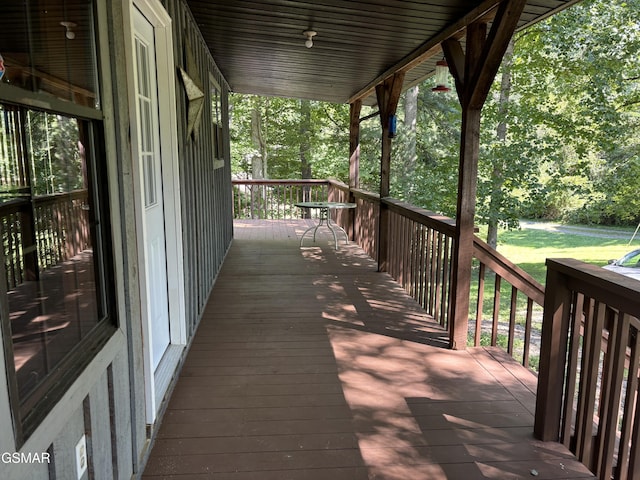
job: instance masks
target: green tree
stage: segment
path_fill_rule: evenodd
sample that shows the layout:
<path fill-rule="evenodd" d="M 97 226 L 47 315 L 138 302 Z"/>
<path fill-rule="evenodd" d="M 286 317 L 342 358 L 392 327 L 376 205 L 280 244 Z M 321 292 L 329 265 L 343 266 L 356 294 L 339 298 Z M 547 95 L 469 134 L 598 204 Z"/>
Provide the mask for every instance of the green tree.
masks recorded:
<path fill-rule="evenodd" d="M 639 180 L 623 174 L 638 166 L 638 119 L 640 65 L 636 54 L 640 49 L 640 1 L 612 2 L 589 0 L 576 5 L 524 32 L 518 40 L 513 68 L 518 70 L 516 77 L 520 108 L 528 113 L 530 121 L 536 125 L 545 155 L 539 163 L 538 181 L 527 198 L 529 212 L 538 216 L 561 216 L 568 220 L 616 223 L 638 217 L 638 199 L 622 193 L 640 187 Z"/>

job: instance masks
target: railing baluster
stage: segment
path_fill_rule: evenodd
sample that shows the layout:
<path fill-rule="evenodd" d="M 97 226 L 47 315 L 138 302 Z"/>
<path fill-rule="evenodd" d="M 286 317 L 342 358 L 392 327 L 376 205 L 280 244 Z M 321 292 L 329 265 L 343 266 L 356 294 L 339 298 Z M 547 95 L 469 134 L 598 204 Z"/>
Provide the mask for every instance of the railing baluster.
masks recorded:
<path fill-rule="evenodd" d="M 512 357 L 514 353 L 515 330 L 517 307 L 517 298 L 518 290 L 512 286 L 511 293 L 509 320 L 508 346 L 507 351 Z"/>
<path fill-rule="evenodd" d="M 626 358 L 626 350 L 629 340 L 630 316 L 625 313 L 620 314 L 611 312 L 614 316 L 607 349 L 606 374 L 607 396 L 601 407 L 598 453 L 596 473 L 602 478 L 612 478 L 614 453 L 616 447 L 618 418 Z"/>
<path fill-rule="evenodd" d="M 563 418 L 564 428 L 561 429 L 560 440 L 564 445 L 570 448 L 573 440 L 572 432 L 574 425 L 574 411 L 577 410 L 576 399 L 576 392 L 578 373 L 578 369 L 576 368 L 567 372 L 566 385 L 566 390 L 563 408 Z M 578 365 L 579 357 L 581 346 L 582 313 L 577 314 L 584 311 L 585 299 L 584 295 L 580 293 L 575 293 L 572 305 L 573 316 L 570 328 L 570 332 L 568 348 L 569 361 L 571 365 Z"/>
<path fill-rule="evenodd" d="M 495 277 L 494 290 L 493 312 L 492 323 L 491 341 L 491 345 L 497 345 L 497 338 L 499 326 L 500 303 L 501 299 L 501 276 L 494 272 Z"/>
<path fill-rule="evenodd" d="M 529 368 L 530 358 L 530 351 L 531 341 L 528 339 L 531 339 L 532 331 L 533 304 L 533 300 L 531 298 L 527 298 L 527 306 L 525 324 L 525 333 L 524 337 L 525 339 L 523 351 L 523 358 L 522 363 L 524 367 Z"/>
<path fill-rule="evenodd" d="M 485 279 L 486 273 L 486 268 L 484 263 L 480 263 L 479 269 L 478 288 L 477 304 L 476 317 L 475 334 L 474 345 L 477 347 L 481 345 L 482 327 L 483 316 L 484 300 Z"/>
<path fill-rule="evenodd" d="M 594 418 L 595 407 L 598 390 L 598 375 L 600 363 L 601 343 L 605 314 L 604 305 L 599 302 L 595 302 L 586 321 L 580 381 L 580 392 L 578 402 L 578 411 L 579 415 L 576 428 L 577 454 L 578 458 L 590 468 L 594 467 L 592 457 L 593 453 Z"/>
<path fill-rule="evenodd" d="M 436 252 L 437 266 L 433 280 L 434 286 L 434 305 L 433 312 L 434 318 L 440 317 L 440 321 L 444 326 L 445 320 L 444 312 L 446 312 L 443 305 L 442 298 L 444 290 L 443 289 L 443 280 L 445 276 L 445 272 L 444 267 L 445 263 L 448 258 L 448 253 L 445 249 L 444 246 L 448 237 L 442 234 L 437 234 L 437 243 Z"/>
<path fill-rule="evenodd" d="M 425 245 L 426 241 L 427 229 L 424 225 L 420 225 L 420 229 L 419 254 L 419 272 L 417 290 L 417 301 L 424 309 L 425 305 L 424 285 L 425 281 L 425 269 L 426 265 L 425 258 Z"/>
<path fill-rule="evenodd" d="M 640 442 L 636 441 L 632 443 L 632 439 L 638 439 L 640 434 L 640 401 L 637 400 L 639 381 L 638 376 L 638 372 L 640 368 L 640 337 L 637 326 L 630 337 L 630 352 L 628 366 L 624 414 L 621 426 L 620 443 L 620 449 L 618 457 L 617 479 L 626 480 L 636 478 L 640 475 Z"/>
<path fill-rule="evenodd" d="M 450 286 L 452 275 L 452 266 L 453 264 L 451 260 L 453 252 L 453 241 L 451 237 L 447 235 L 448 236 L 444 236 L 444 246 L 443 253 L 444 251 L 443 270 L 443 279 L 441 289 L 442 292 L 441 297 L 441 317 L 440 324 L 448 329 L 448 319 L 450 299 Z"/>

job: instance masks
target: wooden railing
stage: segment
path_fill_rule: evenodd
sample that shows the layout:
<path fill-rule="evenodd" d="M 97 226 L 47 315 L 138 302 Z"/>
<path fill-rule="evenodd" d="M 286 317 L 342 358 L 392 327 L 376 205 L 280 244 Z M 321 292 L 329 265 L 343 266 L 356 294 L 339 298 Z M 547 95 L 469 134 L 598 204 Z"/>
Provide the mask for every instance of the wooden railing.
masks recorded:
<path fill-rule="evenodd" d="M 289 219 L 300 218 L 300 209 L 294 206 L 295 202 L 327 201 L 328 195 L 328 182 L 324 180 L 233 180 L 234 203 L 234 219 Z"/>
<path fill-rule="evenodd" d="M 32 203 L 26 200 L 11 200 L 0 204 L 0 223 L 2 234 L 1 238 L 5 265 L 7 288 L 11 289 L 38 274 L 76 255 L 90 246 L 90 234 L 88 214 L 88 190 L 79 190 L 73 192 L 35 197 Z"/>
<path fill-rule="evenodd" d="M 389 251 L 387 257 L 388 273 L 402 285 L 406 292 L 410 295 L 437 321 L 444 327 L 448 326 L 449 299 L 449 287 L 451 283 L 451 261 L 453 249 L 453 239 L 455 224 L 451 219 L 392 199 L 383 199 L 383 206 L 389 210 Z"/>
<path fill-rule="evenodd" d="M 640 479 L 640 402 L 638 398 L 638 381 L 640 362 L 640 284 L 636 281 L 573 259 L 547 260 L 547 293 L 545 299 L 544 317 L 537 399 L 535 427 L 536 436 L 542 440 L 563 442 L 588 467 L 601 479 Z"/>
<path fill-rule="evenodd" d="M 474 242 L 474 258 L 477 263 L 474 268 L 477 272 L 475 285 L 477 293 L 475 305 L 475 319 L 473 331 L 473 345 L 478 346 L 483 345 L 500 346 L 527 367 L 537 371 L 538 365 L 545 287 L 523 270 L 476 236 Z"/>
<path fill-rule="evenodd" d="M 25 281 L 26 277 L 24 258 L 23 239 L 22 241 L 25 213 L 29 210 L 29 205 L 26 201 L 18 200 L 11 200 L 0 204 L 0 228 L 4 262 L 7 288 L 11 289 Z"/>
<path fill-rule="evenodd" d="M 91 246 L 89 223 L 88 200 L 88 190 L 79 190 L 74 192 L 37 197 L 34 201 L 38 258 L 41 270 L 45 270 L 71 258 Z"/>
<path fill-rule="evenodd" d="M 452 257 L 454 244 L 455 220 L 390 198 L 380 200 L 377 195 L 358 190 L 350 190 L 358 206 L 355 211 L 355 231 L 354 240 L 373 258 L 377 258 L 378 246 L 378 223 L 380 204 L 389 210 L 390 218 L 389 234 L 388 271 L 423 308 L 444 327 L 448 328 Z M 544 291 L 544 287 L 520 268 L 476 237 L 474 241 L 475 275 L 470 294 L 476 300 L 470 315 L 472 320 L 468 343 L 476 345 L 500 346 L 527 367 L 537 369 Z M 349 188 L 341 184 L 342 201 L 349 196 Z M 329 192 L 339 187 L 330 183 Z"/>
<path fill-rule="evenodd" d="M 301 192 L 309 192 L 310 199 L 357 203 L 356 210 L 338 210 L 333 213 L 335 221 L 351 234 L 353 240 L 372 258 L 378 259 L 378 226 L 381 203 L 389 212 L 388 273 L 444 327 L 448 328 L 452 257 L 454 244 L 455 220 L 390 198 L 380 200 L 379 196 L 335 181 L 275 180 L 255 181 L 236 181 L 236 209 L 245 213 L 244 218 L 248 218 L 248 212 L 261 212 L 256 218 L 300 218 L 301 210 L 290 207 L 301 198 Z M 536 369 L 541 323 L 544 288 L 525 272 L 476 237 L 474 247 L 476 262 L 474 267 L 475 279 L 470 293 L 476 299 L 474 311 L 470 312 L 472 323 L 469 336 L 469 344 L 501 346 L 526 366 Z M 249 207 L 251 196 L 248 188 L 261 189 L 260 206 Z M 267 209 L 263 205 L 274 206 Z"/>

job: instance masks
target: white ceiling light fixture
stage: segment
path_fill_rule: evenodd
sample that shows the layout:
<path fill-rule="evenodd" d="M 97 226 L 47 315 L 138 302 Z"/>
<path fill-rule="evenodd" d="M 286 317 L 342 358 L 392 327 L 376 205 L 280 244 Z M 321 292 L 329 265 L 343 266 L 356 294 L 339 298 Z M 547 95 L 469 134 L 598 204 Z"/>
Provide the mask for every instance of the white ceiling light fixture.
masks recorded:
<path fill-rule="evenodd" d="M 77 27 L 77 23 L 67 21 L 63 21 L 59 23 L 64 27 L 65 27 L 66 31 L 65 35 L 67 39 L 71 40 L 75 39 L 75 33 L 70 29 Z"/>
<path fill-rule="evenodd" d="M 313 47 L 313 37 L 317 35 L 317 32 L 312 30 L 307 30 L 302 33 L 306 36 L 305 47 L 309 48 Z"/>

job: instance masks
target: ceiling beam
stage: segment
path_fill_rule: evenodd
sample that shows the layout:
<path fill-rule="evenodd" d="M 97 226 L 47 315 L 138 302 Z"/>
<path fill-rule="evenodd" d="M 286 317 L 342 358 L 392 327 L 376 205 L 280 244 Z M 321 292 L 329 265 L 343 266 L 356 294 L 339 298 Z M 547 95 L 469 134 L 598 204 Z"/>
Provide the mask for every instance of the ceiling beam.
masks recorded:
<path fill-rule="evenodd" d="M 492 12 L 500 2 L 500 0 L 486 0 L 463 17 L 423 44 L 407 56 L 385 71 L 351 96 L 348 102 L 351 103 L 359 99 L 363 99 L 372 93 L 378 85 L 394 74 L 400 72 L 405 72 L 416 66 L 436 54 L 441 50 L 440 44 L 444 41 L 450 38 L 461 39 L 464 35 L 464 31 L 469 24 L 484 18 L 490 18 Z"/>
<path fill-rule="evenodd" d="M 479 64 L 474 70 L 472 82 L 473 90 L 467 99 L 471 108 L 481 108 L 485 101 L 499 68 L 508 45 L 515 31 L 523 10 L 526 4 L 526 0 L 509 0 L 501 3 L 498 9 L 490 31 L 483 48 Z"/>
<path fill-rule="evenodd" d="M 445 40 L 442 44 L 442 49 L 448 65 L 449 66 L 449 70 L 454 79 L 456 87 L 456 91 L 458 95 L 460 103 L 462 104 L 462 92 L 464 92 L 465 78 L 465 54 L 459 41 L 452 38 Z"/>

